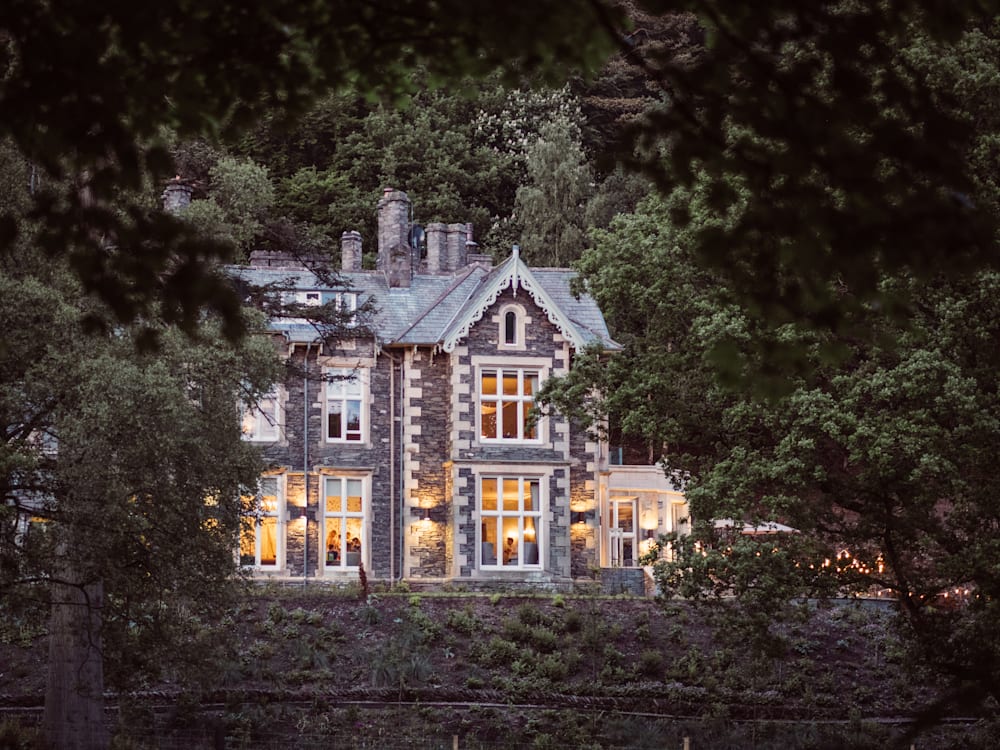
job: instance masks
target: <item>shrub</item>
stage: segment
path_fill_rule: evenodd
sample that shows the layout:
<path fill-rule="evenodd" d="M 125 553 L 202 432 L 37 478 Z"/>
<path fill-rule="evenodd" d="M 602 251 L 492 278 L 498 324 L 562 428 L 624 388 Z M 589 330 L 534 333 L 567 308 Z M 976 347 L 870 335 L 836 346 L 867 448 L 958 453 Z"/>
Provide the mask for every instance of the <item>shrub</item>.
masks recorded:
<path fill-rule="evenodd" d="M 516 643 L 496 636 L 485 643 L 478 642 L 471 648 L 471 655 L 484 666 L 497 667 L 509 667 L 523 654 L 523 648 Z"/>
<path fill-rule="evenodd" d="M 547 627 L 540 626 L 530 629 L 530 643 L 540 652 L 547 653 L 555 651 L 558 645 L 558 639 L 555 633 Z"/>
<path fill-rule="evenodd" d="M 664 657 L 660 651 L 654 650 L 644 650 L 640 656 L 638 666 L 638 671 L 641 675 L 652 678 L 658 679 L 663 675 Z"/>
<path fill-rule="evenodd" d="M 530 603 L 525 603 L 518 608 L 518 620 L 526 625 L 540 625 L 544 623 L 546 619 L 543 612 Z"/>
<path fill-rule="evenodd" d="M 447 626 L 457 631 L 470 635 L 481 632 L 482 628 L 482 623 L 473 613 L 471 607 L 467 606 L 464 610 L 453 610 L 449 612 L 447 619 Z"/>
<path fill-rule="evenodd" d="M 567 678 L 571 670 L 566 661 L 558 654 L 548 654 L 536 662 L 536 672 L 541 676 L 553 682 L 559 682 Z"/>
<path fill-rule="evenodd" d="M 272 603 L 268 609 L 268 620 L 269 620 L 275 623 L 280 623 L 285 619 L 286 611 L 279 603 Z"/>
<path fill-rule="evenodd" d="M 566 613 L 562 623 L 563 630 L 567 633 L 576 633 L 580 631 L 582 627 L 582 618 L 580 613 L 575 610 L 571 610 Z"/>

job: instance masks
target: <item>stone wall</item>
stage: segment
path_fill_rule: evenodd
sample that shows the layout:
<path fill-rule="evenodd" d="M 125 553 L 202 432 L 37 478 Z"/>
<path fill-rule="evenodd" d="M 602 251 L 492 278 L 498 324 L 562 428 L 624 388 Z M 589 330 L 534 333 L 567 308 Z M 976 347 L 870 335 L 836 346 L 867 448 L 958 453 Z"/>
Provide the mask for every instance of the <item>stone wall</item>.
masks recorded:
<path fill-rule="evenodd" d="M 392 509 L 390 435 L 393 425 L 389 402 L 392 361 L 386 356 L 377 357 L 370 344 L 331 355 L 319 353 L 318 347 L 311 347 L 306 361 L 306 347 L 297 347 L 292 355 L 289 376 L 284 385 L 283 427 L 279 441 L 264 447 L 264 455 L 273 470 L 287 473 L 286 502 L 288 507 L 301 506 L 304 488 L 303 469 L 309 467 L 309 530 L 308 545 L 309 575 L 316 575 L 321 554 L 319 528 L 322 522 L 321 499 L 323 476 L 343 472 L 370 478 L 370 525 L 368 529 L 368 574 L 378 578 L 389 578 L 391 549 L 397 538 L 391 521 Z M 359 443 L 327 443 L 325 437 L 325 384 L 322 379 L 322 366 L 353 367 L 356 363 L 367 369 L 371 396 L 366 403 L 369 440 Z M 302 520 L 287 525 L 286 546 L 286 568 L 289 575 L 302 576 L 304 544 Z"/>
<path fill-rule="evenodd" d="M 622 568 L 602 568 L 600 575 L 602 593 L 610 595 L 625 594 L 642 597 L 647 596 L 647 576 L 644 568 Z"/>
<path fill-rule="evenodd" d="M 308 523 L 297 518 L 285 524 L 285 576 L 324 574 L 321 542 L 323 476 L 344 474 L 366 478 L 371 490 L 366 567 L 372 579 L 387 579 L 401 573 L 406 578 L 433 580 L 492 578 L 507 584 L 527 582 L 537 585 L 587 577 L 596 562 L 596 534 L 590 525 L 571 528 L 571 507 L 594 508 L 594 445 L 560 416 L 547 417 L 541 425 L 542 443 L 480 444 L 477 433 L 477 366 L 539 367 L 547 377 L 568 371 L 571 349 L 556 327 L 536 305 L 527 291 L 506 289 L 451 354 L 437 353 L 430 346 L 377 354 L 371 341 L 346 342 L 337 350 L 295 346 L 284 387 L 283 424 L 279 441 L 264 447 L 271 470 L 285 474 L 287 507 L 302 507 L 305 469 L 308 476 Z M 540 476 L 548 502 L 542 509 L 543 551 L 542 570 L 494 571 L 481 575 L 477 569 L 478 512 L 476 506 L 477 476 L 501 472 Z M 362 367 L 368 372 L 370 397 L 366 402 L 367 441 L 356 443 L 328 443 L 325 438 L 325 390 L 322 367 Z M 513 304 L 523 307 L 523 348 L 500 347 L 502 308 Z M 328 571 L 326 577 L 346 576 L 347 572 Z"/>
<path fill-rule="evenodd" d="M 404 449 L 406 453 L 406 494 L 408 545 L 405 569 L 407 577 L 443 578 L 448 575 L 450 564 L 449 534 L 451 515 L 451 500 L 446 493 L 450 483 L 446 463 L 449 452 L 449 418 L 451 398 L 449 357 L 427 348 L 408 352 L 404 420 Z M 423 518 L 425 510 L 430 514 L 428 520 Z"/>

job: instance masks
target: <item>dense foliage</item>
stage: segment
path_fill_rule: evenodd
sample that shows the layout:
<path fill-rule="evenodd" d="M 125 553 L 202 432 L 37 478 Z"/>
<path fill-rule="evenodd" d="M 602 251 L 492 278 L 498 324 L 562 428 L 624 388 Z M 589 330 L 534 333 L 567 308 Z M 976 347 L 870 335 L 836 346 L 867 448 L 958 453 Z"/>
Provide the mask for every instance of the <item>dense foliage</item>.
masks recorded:
<path fill-rule="evenodd" d="M 985 258 L 997 249 L 992 234 L 965 245 L 966 235 L 915 237 L 923 225 L 908 214 L 923 182 L 911 174 L 914 192 L 878 191 L 862 179 L 835 207 L 869 218 L 849 201 L 899 201 L 885 219 L 892 228 L 896 262 L 882 255 L 880 240 L 855 238 L 871 280 L 858 283 L 822 261 L 800 273 L 816 247 L 840 251 L 833 239 L 786 254 L 779 270 L 764 256 L 789 238 L 775 219 L 755 256 L 742 256 L 736 243 L 719 263 L 705 263 L 704 237 L 739 239 L 746 228 L 760 220 L 772 196 L 778 212 L 799 206 L 792 194 L 765 195 L 750 181 L 733 181 L 732 202 L 717 203 L 716 176 L 709 169 L 663 198 L 648 198 L 633 215 L 619 217 L 579 262 L 585 286 L 601 303 L 625 352 L 608 360 L 595 351 L 578 358 L 575 373 L 547 388 L 547 400 L 598 429 L 609 414 L 618 434 L 637 437 L 684 487 L 696 522 L 692 538 L 668 540 L 673 561 L 659 563 L 659 580 L 665 592 L 700 598 L 735 598 L 740 605 L 731 626 L 769 647 L 768 634 L 792 598 L 849 592 L 893 596 L 900 601 L 901 627 L 915 656 L 949 678 L 954 692 L 946 698 L 958 705 L 999 697 L 1000 632 L 996 614 L 1000 565 L 996 541 L 1000 520 L 995 472 L 1000 425 L 996 381 L 1000 278 Z M 992 171 L 997 115 L 995 95 L 1000 78 L 996 23 L 972 26 L 949 46 L 914 36 L 898 54 L 927 90 L 927 118 L 960 122 L 965 139 L 949 140 L 956 162 L 948 167 L 961 175 L 982 227 L 997 221 L 997 191 Z M 801 303 L 803 288 L 813 287 L 837 308 L 835 321 L 820 303 L 806 316 L 762 315 L 757 296 L 785 306 L 788 296 L 774 296 L 773 280 Z M 725 519 L 754 526 L 777 521 L 795 528 L 797 534 L 746 536 L 726 530 Z M 811 214 L 810 195 L 804 191 L 800 218 L 818 232 L 844 226 L 846 216 L 829 225 Z M 843 157 L 864 146 L 866 159 L 876 159 L 878 142 L 854 132 Z M 929 237 L 957 253 L 945 263 L 920 254 Z M 935 97 L 959 91 L 963 94 L 946 109 Z M 971 248 L 984 252 L 970 267 L 960 255 Z M 895 180 L 904 173 L 889 165 L 878 177 Z"/>

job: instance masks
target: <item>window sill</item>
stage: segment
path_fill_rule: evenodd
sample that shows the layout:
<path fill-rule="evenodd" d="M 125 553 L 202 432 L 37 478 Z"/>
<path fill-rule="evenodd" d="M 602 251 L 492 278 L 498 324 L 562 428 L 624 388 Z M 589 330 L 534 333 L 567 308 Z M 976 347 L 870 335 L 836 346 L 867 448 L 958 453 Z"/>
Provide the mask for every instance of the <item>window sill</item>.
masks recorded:
<path fill-rule="evenodd" d="M 523 446 L 540 446 L 544 444 L 543 440 L 539 439 L 496 438 L 481 438 L 479 440 L 479 444 L 485 446 L 508 446 L 512 445 Z"/>

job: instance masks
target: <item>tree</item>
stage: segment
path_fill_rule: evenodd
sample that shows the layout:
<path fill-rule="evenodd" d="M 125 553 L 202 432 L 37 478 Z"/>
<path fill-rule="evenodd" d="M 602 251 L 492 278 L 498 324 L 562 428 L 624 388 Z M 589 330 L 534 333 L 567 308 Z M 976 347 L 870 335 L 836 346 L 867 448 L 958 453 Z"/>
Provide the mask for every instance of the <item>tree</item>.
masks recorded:
<path fill-rule="evenodd" d="M 666 471 L 683 483 L 695 523 L 690 539 L 670 539 L 673 561 L 657 563 L 662 591 L 721 602 L 729 613 L 723 634 L 777 653 L 776 623 L 796 597 L 880 591 L 897 597 L 910 658 L 952 687 L 940 704 L 927 709 L 928 722 L 950 707 L 975 707 L 1000 694 L 996 677 L 1000 648 L 997 620 L 996 487 L 990 468 L 996 460 L 1000 406 L 996 401 L 995 358 L 997 272 L 990 269 L 996 240 L 987 232 L 954 266 L 907 255 L 927 238 L 900 245 L 891 259 L 882 258 L 884 236 L 867 235 L 853 252 L 872 251 L 870 286 L 850 280 L 852 257 L 821 259 L 815 270 L 800 268 L 818 248 L 826 253 L 850 233 L 830 232 L 826 221 L 848 207 L 894 201 L 896 242 L 923 225 L 907 219 L 922 185 L 889 197 L 914 154 L 904 140 L 883 173 L 869 174 L 863 161 L 857 184 L 840 188 L 844 203 L 809 213 L 827 199 L 825 189 L 802 195 L 803 229 L 820 239 L 774 265 L 767 253 L 803 239 L 787 221 L 794 203 L 781 182 L 772 234 L 749 257 L 743 250 L 751 226 L 771 211 L 758 184 L 736 174 L 753 168 L 708 149 L 704 168 L 662 200 L 649 199 L 631 216 L 619 217 L 580 262 L 585 285 L 607 311 L 613 334 L 625 345 L 621 357 L 584 356 L 568 379 L 549 383 L 545 397 L 560 410 L 582 417 L 598 428 L 605 417 L 661 454 Z M 929 122 L 943 116 L 963 137 L 948 144 L 956 161 L 946 167 L 963 180 L 983 230 L 999 215 L 994 179 L 998 26 L 974 25 L 950 45 L 915 35 L 895 47 L 896 63 L 918 79 L 924 93 L 900 111 L 920 119 L 917 101 L 939 108 L 926 112 Z M 815 160 L 802 162 L 795 143 L 776 165 L 804 184 L 833 185 L 852 167 L 838 164 L 829 178 Z M 786 537 L 722 538 L 712 519 L 786 523 L 800 532 Z M 804 288 L 819 289 L 833 307 L 797 308 L 784 305 Z M 880 140 L 863 138 L 847 144 L 858 159 L 880 160 Z M 705 238 L 732 240 L 727 253 L 706 259 Z M 885 206 L 857 214 L 866 233 Z M 742 111 L 737 107 L 723 129 L 734 134 Z M 728 184 L 726 201 L 718 202 L 718 181 Z M 778 306 L 764 309 L 778 284 Z M 871 179 L 887 181 L 882 194 Z M 760 133 L 739 143 L 748 149 Z M 803 58 L 791 55 L 789 70 Z M 746 287 L 756 277 L 760 291 Z M 586 399 L 595 387 L 602 397 Z"/>
<path fill-rule="evenodd" d="M 39 278 L 6 270 L 0 277 L 2 317 L 12 356 L 5 357 L 0 400 L 3 471 L 0 594 L 6 604 L 46 592 L 51 603 L 49 680 L 45 725 L 54 747 L 102 747 L 104 669 L 115 687 L 126 687 L 139 676 L 169 669 L 177 662 L 177 637 L 188 624 L 224 607 L 236 569 L 234 554 L 246 497 L 253 497 L 261 465 L 257 453 L 240 438 L 238 402 L 265 391 L 276 374 L 277 360 L 269 342 L 252 339 L 236 350 L 222 341 L 217 325 L 202 325 L 197 342 L 176 331 L 163 331 L 158 354 L 139 354 L 127 328 L 106 339 L 82 333 L 80 306 L 68 302 L 73 286 L 64 270 L 47 271 Z"/>
<path fill-rule="evenodd" d="M 366 247 L 375 247 L 375 219 L 371 207 L 386 185 L 404 186 L 415 198 L 413 221 L 420 223 L 470 221 L 482 251 L 506 255 L 519 237 L 511 228 L 516 192 L 525 179 L 527 146 L 538 138 L 538 129 L 552 118 L 580 116 L 575 98 L 563 87 L 509 88 L 497 74 L 480 80 L 464 79 L 459 86 L 436 90 L 428 87 L 426 73 L 416 69 L 410 78 L 416 90 L 405 109 L 342 94 L 321 99 L 292 129 L 277 131 L 275 123 L 281 113 L 273 112 L 238 145 L 238 150 L 267 165 L 278 180 L 276 209 L 282 214 L 337 242 L 344 229 L 359 229 Z"/>
<path fill-rule="evenodd" d="M 677 192 L 668 200 L 654 194 L 641 201 L 635 213 L 618 215 L 607 230 L 592 232 L 593 245 L 577 263 L 584 286 L 604 312 L 613 337 L 622 345 L 622 352 L 610 357 L 598 350 L 586 352 L 563 379 L 551 379 L 543 386 L 542 399 L 594 430 L 600 430 L 609 417 L 613 438 L 637 440 L 642 447 L 636 461 L 654 463 L 665 454 L 673 467 L 690 470 L 692 460 L 715 441 L 726 392 L 713 366 L 713 342 L 738 329 L 742 317 L 737 307 L 727 303 L 718 276 L 700 267 L 694 254 L 691 228 L 674 226 L 670 218 L 677 202 L 691 209 L 706 223 L 721 224 L 725 221 L 705 208 L 703 194 Z"/>
<path fill-rule="evenodd" d="M 931 7 L 907 0 L 870 4 L 815 3 L 787 0 L 751 10 L 731 3 L 680 2 L 671 7 L 697 16 L 707 42 L 702 55 L 677 55 L 674 46 L 622 42 L 622 54 L 642 66 L 663 94 L 663 104 L 632 123 L 622 156 L 655 178 L 665 192 L 706 181 L 712 206 L 726 213 L 739 205 L 740 219 L 727 227 L 696 227 L 694 248 L 700 261 L 723 277 L 751 314 L 778 325 L 793 320 L 801 325 L 837 329 L 855 308 L 874 303 L 905 311 L 908 301 L 880 285 L 881 275 L 903 272 L 928 280 L 939 273 L 958 275 L 998 265 L 995 200 L 980 189 L 985 186 L 969 158 L 988 144 L 975 135 L 991 132 L 969 116 L 967 91 L 938 85 L 926 68 L 990 27 L 995 6 L 973 2 Z M 674 224 L 692 220 L 682 206 L 675 207 Z M 961 76 L 969 86 L 983 78 L 974 70 Z M 968 60 L 983 64 L 991 58 L 977 55 Z"/>
<path fill-rule="evenodd" d="M 254 242 L 262 232 L 275 201 L 275 190 L 266 168 L 249 161 L 226 156 L 219 159 L 209 172 L 210 181 L 209 194 L 206 199 L 192 202 L 183 213 L 183 218 L 195 224 L 200 234 L 204 236 L 211 236 L 223 242 L 229 242 L 238 249 L 238 259 L 245 261 Z"/>
<path fill-rule="evenodd" d="M 962 280 L 942 278 L 932 284 L 903 275 L 883 280 L 887 294 L 903 291 L 915 302 L 915 313 L 905 322 L 874 311 L 847 327 L 870 332 L 864 339 L 789 325 L 774 330 L 735 306 L 720 277 L 701 268 L 688 243 L 690 229 L 672 226 L 668 202 L 650 197 L 634 216 L 620 217 L 580 262 L 588 287 L 609 314 L 609 324 L 625 350 L 609 358 L 592 351 L 579 359 L 569 377 L 546 383 L 541 399 L 597 428 L 609 414 L 618 428 L 654 447 L 667 472 L 681 481 L 695 521 L 692 537 L 671 540 L 674 560 L 657 563 L 662 591 L 721 602 L 732 614 L 723 633 L 777 653 L 776 626 L 797 597 L 881 592 L 900 601 L 901 627 L 914 662 L 950 681 L 952 692 L 929 715 L 948 706 L 972 707 L 999 696 L 1000 636 L 996 610 L 1000 580 L 996 542 L 1000 513 L 995 465 L 1000 437 L 1000 402 L 997 398 L 995 337 L 1000 335 L 1000 275 L 988 270 Z M 796 535 L 723 539 L 711 522 L 720 518 L 755 524 L 777 521 L 797 529 Z M 787 389 L 782 396 L 764 396 L 752 379 L 789 360 L 800 368 L 779 367 Z M 742 362 L 748 371 L 720 382 L 718 363 Z M 684 201 L 706 223 L 724 221 L 705 214 L 696 193 Z"/>
<path fill-rule="evenodd" d="M 218 322 L 207 318 L 189 336 L 150 317 L 134 327 L 115 325 L 113 313 L 85 296 L 65 261 L 44 257 L 33 240 L 43 229 L 28 219 L 30 168 L 10 149 L 0 149 L 0 161 L 13 189 L 4 194 L 3 209 L 20 216 L 19 240 L 0 259 L 0 323 L 4 328 L 5 355 L 0 358 L 0 595 L 7 617 L 41 617 L 37 602 L 49 605 L 49 678 L 45 722 L 50 743 L 59 748 L 105 747 L 103 700 L 105 678 L 118 689 L 132 686 L 144 675 L 174 669 L 188 656 L 187 675 L 200 673 L 209 656 L 198 647 L 175 649 L 182 632 L 195 621 L 226 606 L 236 574 L 235 551 L 241 523 L 261 469 L 258 453 L 240 437 L 238 404 L 267 391 L 278 373 L 279 362 L 268 339 L 250 336 L 239 346 L 224 341 Z M 154 325 L 161 344 L 155 353 L 136 343 Z M 263 320 L 247 317 L 249 330 L 259 330 Z M 93 319 L 100 318 L 106 335 L 94 333 Z"/>
<path fill-rule="evenodd" d="M 173 175 L 165 141 L 171 132 L 183 141 L 199 137 L 231 140 L 277 103 L 286 122 L 306 111 L 322 94 L 351 85 L 364 95 L 398 97 L 407 91 L 410 71 L 420 63 L 433 84 L 504 68 L 508 82 L 529 71 L 554 79 L 565 66 L 590 66 L 602 58 L 608 41 L 593 28 L 594 9 L 587 3 L 542 2 L 525 8 L 487 2 L 420 2 L 380 12 L 369 5 L 268 0 L 248 13 L 243 5 L 217 0 L 156 6 L 85 7 L 34 0 L 12 0 L 0 10 L 0 131 L 45 178 L 33 197 L 34 210 L 48 229 L 38 238 L 53 257 L 66 257 L 85 288 L 108 304 L 118 323 L 131 323 L 156 310 L 168 320 L 193 332 L 203 308 L 220 313 L 228 336 L 240 334 L 239 300 L 214 272 L 213 260 L 226 255 L 226 246 L 199 238 L 195 231 L 163 214 L 139 196 L 144 185 Z M 18 230 L 17 216 L 5 213 L 0 221 L 0 247 L 8 247 Z M 58 180 L 70 174 L 78 184 L 69 187 Z"/>
<path fill-rule="evenodd" d="M 585 206 L 593 190 L 592 175 L 580 145 L 578 128 L 568 119 L 559 118 L 544 125 L 527 153 L 527 183 L 517 190 L 516 211 L 523 227 L 522 240 L 526 257 L 534 266 L 566 266 L 580 255 L 585 245 L 585 236 L 583 223 Z"/>

